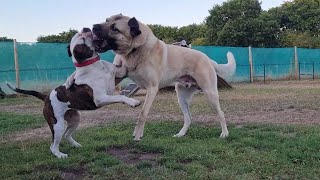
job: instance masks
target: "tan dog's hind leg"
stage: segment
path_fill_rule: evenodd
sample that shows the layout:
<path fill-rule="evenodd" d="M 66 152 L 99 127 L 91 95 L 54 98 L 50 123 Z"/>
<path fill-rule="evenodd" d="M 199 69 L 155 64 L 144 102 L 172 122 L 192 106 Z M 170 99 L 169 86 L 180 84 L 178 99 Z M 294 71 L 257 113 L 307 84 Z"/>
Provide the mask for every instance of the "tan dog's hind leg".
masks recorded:
<path fill-rule="evenodd" d="M 156 95 L 158 91 L 158 87 L 156 86 L 155 86 L 147 89 L 147 92 L 145 101 L 141 112 L 139 116 L 139 118 L 136 124 L 133 135 L 135 141 L 140 141 L 140 140 L 143 135 L 144 127 L 146 119 Z"/>
<path fill-rule="evenodd" d="M 215 109 L 217 113 L 220 120 L 221 128 L 222 128 L 222 132 L 220 136 L 220 138 L 224 138 L 228 136 L 229 134 L 227 127 L 225 118 L 224 113 L 221 109 L 220 107 L 219 98 L 217 87 L 216 85 L 211 87 L 213 87 L 214 88 L 210 88 L 202 89 L 209 103 L 213 109 L 214 111 Z"/>
<path fill-rule="evenodd" d="M 197 92 L 197 88 L 193 86 L 194 87 L 187 88 L 189 87 L 185 87 L 181 84 L 177 83 L 176 84 L 175 88 L 177 93 L 178 99 L 179 104 L 184 116 L 184 124 L 182 128 L 178 134 L 174 135 L 174 137 L 180 137 L 184 136 L 188 129 L 191 123 L 191 118 L 189 106 L 192 100 L 193 95 L 196 90 Z"/>

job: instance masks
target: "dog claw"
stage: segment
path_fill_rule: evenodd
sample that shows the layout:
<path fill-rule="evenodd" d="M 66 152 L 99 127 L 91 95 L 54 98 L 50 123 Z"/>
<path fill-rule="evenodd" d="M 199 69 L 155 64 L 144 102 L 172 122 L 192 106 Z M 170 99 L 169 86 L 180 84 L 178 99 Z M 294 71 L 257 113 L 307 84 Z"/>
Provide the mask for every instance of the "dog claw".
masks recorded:
<path fill-rule="evenodd" d="M 72 144 L 73 147 L 77 148 L 82 147 L 82 145 L 78 143 L 76 144 Z"/>
<path fill-rule="evenodd" d="M 177 134 L 172 137 L 174 137 L 179 138 L 185 136 L 183 135 Z"/>
<path fill-rule="evenodd" d="M 60 159 L 67 158 L 68 156 L 69 155 L 59 152 L 61 153 L 55 154 L 56 157 Z"/>
<path fill-rule="evenodd" d="M 141 102 L 139 102 L 137 103 L 130 107 L 134 108 L 139 106 L 143 103 Z"/>
<path fill-rule="evenodd" d="M 229 133 L 221 133 L 220 138 L 223 138 L 221 139 L 228 137 Z"/>

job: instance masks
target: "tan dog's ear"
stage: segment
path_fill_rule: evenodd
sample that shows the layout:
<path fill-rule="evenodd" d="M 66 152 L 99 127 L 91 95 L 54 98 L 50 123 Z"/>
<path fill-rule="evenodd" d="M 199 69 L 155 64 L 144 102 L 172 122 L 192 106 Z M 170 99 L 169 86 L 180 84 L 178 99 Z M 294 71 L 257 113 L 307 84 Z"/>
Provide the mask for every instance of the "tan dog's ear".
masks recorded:
<path fill-rule="evenodd" d="M 130 31 L 131 35 L 133 38 L 141 34 L 141 32 L 139 28 L 139 24 L 137 20 L 136 21 L 135 17 L 131 18 L 128 22 L 128 26 L 130 27 Z"/>
<path fill-rule="evenodd" d="M 72 54 L 70 50 L 70 45 L 67 46 L 68 56 L 71 57 L 72 55 Z"/>

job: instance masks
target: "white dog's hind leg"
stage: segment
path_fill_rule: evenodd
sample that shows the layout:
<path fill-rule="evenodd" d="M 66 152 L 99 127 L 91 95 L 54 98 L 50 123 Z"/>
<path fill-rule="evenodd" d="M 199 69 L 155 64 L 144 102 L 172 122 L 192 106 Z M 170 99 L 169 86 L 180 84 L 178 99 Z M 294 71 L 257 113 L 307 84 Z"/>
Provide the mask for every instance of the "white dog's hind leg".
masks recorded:
<path fill-rule="evenodd" d="M 62 117 L 57 118 L 56 116 L 57 120 L 57 123 L 53 125 L 54 133 L 54 140 L 50 148 L 51 152 L 58 158 L 64 158 L 68 157 L 68 155 L 63 153 L 59 151 L 59 146 L 61 139 L 63 135 L 64 129 L 64 118 Z"/>
<path fill-rule="evenodd" d="M 191 104 L 192 97 L 194 93 L 197 89 L 196 87 L 192 87 L 188 88 L 178 83 L 177 82 L 175 88 L 177 93 L 179 105 L 183 113 L 184 117 L 184 124 L 182 128 L 178 134 L 174 135 L 174 137 L 180 137 L 184 136 L 188 129 L 191 123 L 191 117 L 189 107 L 190 102 Z"/>
<path fill-rule="evenodd" d="M 67 122 L 67 129 L 65 131 L 64 135 L 65 139 L 69 142 L 70 145 L 74 147 L 82 147 L 82 145 L 77 142 L 73 139 L 72 135 L 78 126 L 80 121 L 80 111 L 70 110 L 66 112 L 65 117 L 65 118 Z"/>
<path fill-rule="evenodd" d="M 50 96 L 49 96 L 56 121 L 55 125 L 54 123 L 53 126 L 54 133 L 53 136 L 53 142 L 50 148 L 51 151 L 56 157 L 61 158 L 65 158 L 69 156 L 59 151 L 59 146 L 61 139 L 63 135 L 64 129 L 64 117 L 65 113 L 68 109 L 68 103 L 64 103 L 58 100 L 57 95 L 57 93 L 54 89 L 50 94 Z"/>

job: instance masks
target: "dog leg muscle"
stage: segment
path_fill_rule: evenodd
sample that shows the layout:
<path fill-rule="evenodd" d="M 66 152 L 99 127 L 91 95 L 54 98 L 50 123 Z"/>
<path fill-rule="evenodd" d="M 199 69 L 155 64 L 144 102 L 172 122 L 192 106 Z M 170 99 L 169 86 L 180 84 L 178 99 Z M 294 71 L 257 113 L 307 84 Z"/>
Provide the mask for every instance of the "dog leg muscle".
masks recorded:
<path fill-rule="evenodd" d="M 220 106 L 218 92 L 217 88 L 215 86 L 214 90 L 208 89 L 203 89 L 203 91 L 205 95 L 209 102 L 214 111 L 215 109 L 217 113 L 220 120 L 221 128 L 222 128 L 222 132 L 220 136 L 220 138 L 224 138 L 228 136 L 229 134 L 227 127 L 225 118 L 224 113 L 221 109 Z"/>
<path fill-rule="evenodd" d="M 134 138 L 135 141 L 139 141 L 143 135 L 144 127 L 146 119 L 156 95 L 158 91 L 158 87 L 156 86 L 149 88 L 147 90 L 146 98 L 144 103 L 143 108 L 139 116 L 138 122 L 136 124 L 135 128 L 134 133 L 133 133 L 135 137 Z"/>
<path fill-rule="evenodd" d="M 177 83 L 175 88 L 177 93 L 178 99 L 179 104 L 184 116 L 184 124 L 182 128 L 178 134 L 174 135 L 174 137 L 180 137 L 184 136 L 188 129 L 191 123 L 191 117 L 189 108 L 190 102 L 191 104 L 192 97 L 197 88 L 193 87 L 189 88 L 184 87 L 181 84 Z"/>
<path fill-rule="evenodd" d="M 111 104 L 116 103 L 125 103 L 132 107 L 136 107 L 140 105 L 141 103 L 141 102 L 132 98 L 129 98 L 125 96 L 121 95 L 102 95 L 104 96 L 96 97 L 95 98 L 95 104 L 99 107 L 100 107 Z"/>

